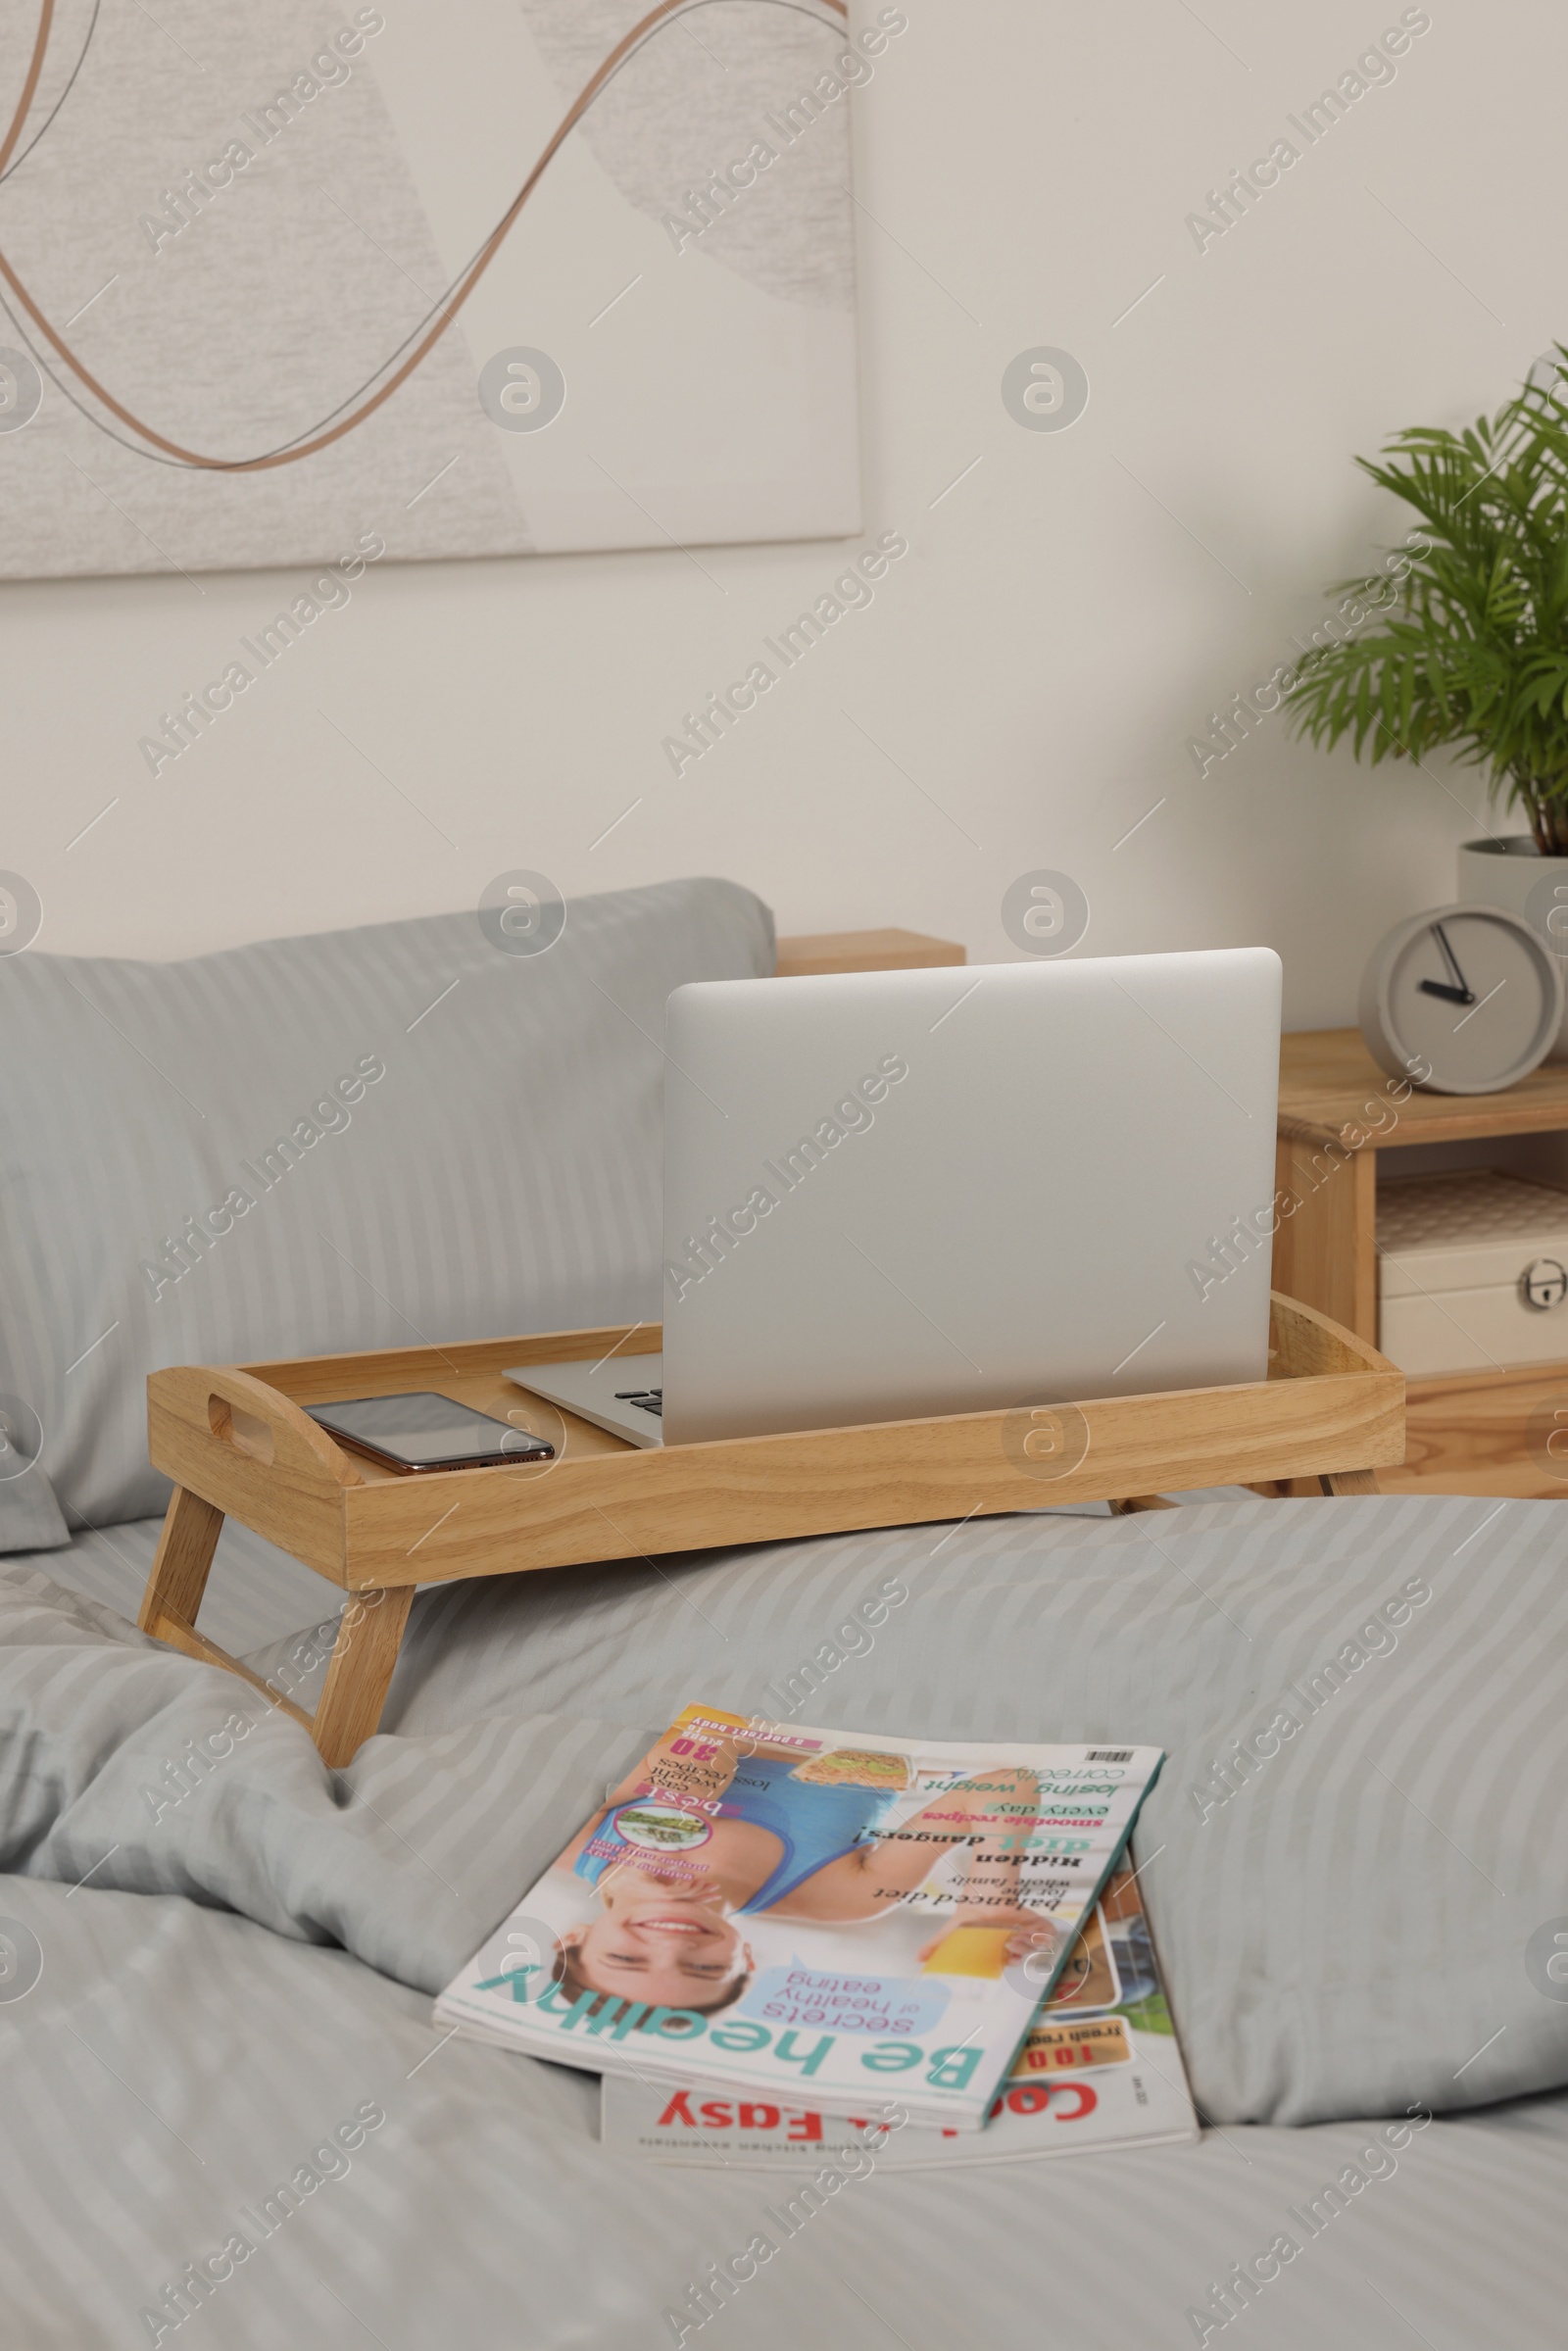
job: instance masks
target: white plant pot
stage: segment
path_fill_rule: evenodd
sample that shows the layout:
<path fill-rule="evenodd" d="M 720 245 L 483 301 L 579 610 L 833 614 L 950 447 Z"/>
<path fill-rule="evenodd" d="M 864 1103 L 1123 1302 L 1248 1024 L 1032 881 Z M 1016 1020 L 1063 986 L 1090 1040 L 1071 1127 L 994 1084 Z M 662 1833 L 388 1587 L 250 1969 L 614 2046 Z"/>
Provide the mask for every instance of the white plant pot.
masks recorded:
<path fill-rule="evenodd" d="M 1568 981 L 1568 857 L 1543 857 L 1530 834 L 1463 843 L 1457 853 L 1457 897 L 1460 903 L 1498 906 L 1531 922 L 1556 955 Z M 1568 1016 L 1567 1010 L 1547 1061 L 1568 1062 Z"/>

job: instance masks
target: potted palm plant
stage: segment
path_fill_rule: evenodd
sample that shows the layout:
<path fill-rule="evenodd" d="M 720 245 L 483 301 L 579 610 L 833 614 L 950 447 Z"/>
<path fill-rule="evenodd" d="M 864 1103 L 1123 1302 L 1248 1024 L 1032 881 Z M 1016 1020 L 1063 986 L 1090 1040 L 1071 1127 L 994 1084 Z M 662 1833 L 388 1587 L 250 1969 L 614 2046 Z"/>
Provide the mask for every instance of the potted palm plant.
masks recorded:
<path fill-rule="evenodd" d="M 1445 748 L 1483 769 L 1493 805 L 1522 816 L 1530 829 L 1467 843 L 1459 850 L 1459 898 L 1505 907 L 1532 920 L 1559 955 L 1568 954 L 1568 346 L 1561 346 L 1511 401 L 1460 433 L 1421 426 L 1397 434 L 1377 461 L 1356 459 L 1363 471 L 1414 513 L 1418 524 L 1391 569 L 1340 584 L 1350 617 L 1342 635 L 1307 651 L 1284 699 L 1294 732 L 1324 748 L 1348 738 L 1358 759 L 1414 760 Z M 1568 1053 L 1568 1020 L 1555 1056 Z"/>

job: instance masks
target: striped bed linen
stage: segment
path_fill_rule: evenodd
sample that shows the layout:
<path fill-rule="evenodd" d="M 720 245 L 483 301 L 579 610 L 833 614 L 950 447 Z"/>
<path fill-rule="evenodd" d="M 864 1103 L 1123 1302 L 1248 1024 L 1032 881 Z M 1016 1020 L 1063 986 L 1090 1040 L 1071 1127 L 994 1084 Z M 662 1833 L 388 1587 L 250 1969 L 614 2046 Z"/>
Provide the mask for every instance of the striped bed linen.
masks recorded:
<path fill-rule="evenodd" d="M 1535 2350 L 1560 2342 L 1568 2004 L 1541 1990 L 1539 1937 L 1568 1906 L 1568 1578 L 1553 1505 L 1420 1499 L 1206 1503 L 1119 1521 L 1043 1514 L 436 1588 L 418 1595 L 379 1737 L 333 1774 L 288 1718 L 261 1711 L 222 1766 L 169 1800 L 191 1741 L 254 1703 L 240 1686 L 133 1631 L 165 1488 L 146 1468 L 140 1380 L 151 1365 L 452 1338 L 657 1312 L 662 1003 L 677 982 L 771 968 L 767 909 L 727 883 L 676 883 L 573 905 L 563 941 L 542 958 L 502 955 L 466 914 L 243 949 L 171 967 L 27 955 L 0 966 L 0 1082 L 12 1120 L 0 1190 L 0 1388 L 35 1403 L 74 1543 L 0 1561 L 0 2346 L 54 2351 L 189 2340 L 249 2350 L 379 2341 L 386 2351 L 563 2351 L 702 2339 L 757 2351 L 1064 2342 L 1108 2351 L 1219 2339 L 1241 2324 L 1263 2346 Z M 1136 1855 L 1206 2133 L 1201 2144 L 1086 2161 L 846 2180 L 700 2327 L 688 2293 L 786 2201 L 776 2178 L 629 2166 L 598 2148 L 591 2079 L 441 2036 L 428 2002 L 675 1707 L 691 1696 L 800 1722 L 938 1737 L 1158 1740 L 1170 1758 L 1140 1825 Z M 225 1528 L 202 1627 L 310 1706 L 333 1632 L 332 1589 L 239 1527 Z M 254 1207 L 154 1295 L 145 1257 L 221 1197 L 240 1163 L 260 1170 Z M 384 1066 L 272 1183 L 264 1157 L 364 1059 Z M 1293 2253 L 1234 2317 L 1211 2291 L 1286 2233 Z M 47 1510 L 0 1494 L 0 1550 L 59 1540 Z M 1364 2119 L 1436 2115 L 1386 2163 Z M 868 1646 L 849 1610 L 892 1584 L 901 1593 Z"/>
<path fill-rule="evenodd" d="M 1568 1595 L 1561 1516 L 1550 1503 L 1393 1498 L 1221 1504 L 1110 1521 L 1024 1516 L 434 1587 L 416 1597 L 381 1727 L 347 1774 L 328 1776 L 296 1725 L 270 1715 L 228 1769 L 218 1835 L 194 1804 L 170 1833 L 143 1835 L 126 1788 L 193 1717 L 233 1701 L 233 1682 L 140 1638 L 125 1622 L 153 1529 L 113 1529 L 68 1555 L 100 1581 L 96 1602 L 62 1589 L 59 1553 L 0 1566 L 0 1715 L 31 1765 L 0 1775 L 0 1865 L 141 1892 L 198 1889 L 250 1915 L 288 1919 L 278 1856 L 249 1837 L 247 1805 L 290 1826 L 285 1851 L 298 1887 L 333 1886 L 342 1940 L 421 1988 L 438 1987 L 573 1824 L 588 1789 L 692 1696 L 781 1719 L 937 1737 L 1157 1740 L 1170 1758 L 1142 1817 L 1147 1891 L 1200 2101 L 1217 2120 L 1301 2123 L 1426 2098 L 1446 2108 L 1568 2081 L 1568 2005 L 1536 1995 L 1526 1977 L 1526 1946 L 1568 1884 Z M 261 1631 L 269 1576 L 313 1600 L 310 1637 L 250 1649 L 302 1705 L 314 1701 L 331 1634 L 330 1590 L 229 1528 L 214 1575 L 215 1626 Z M 461 1920 L 404 1919 L 382 1830 L 401 1807 L 466 1871 Z M 899 1593 L 874 1637 L 849 1615 L 858 1598 Z M 36 1823 L 19 1865 L 17 1819 Z M 1290 1739 L 1263 1735 L 1292 1714 Z"/>
<path fill-rule="evenodd" d="M 118 2351 L 162 2341 L 221 2351 L 305 2351 L 363 2343 L 406 2351 L 653 2351 L 675 2341 L 688 2287 L 765 2231 L 775 2252 L 689 2342 L 736 2351 L 967 2351 L 977 2345 L 1071 2344 L 1083 2351 L 1157 2351 L 1200 2339 L 1189 2314 L 1228 2273 L 1290 2233 L 1299 2249 L 1240 2320 L 1205 2337 L 1286 2351 L 1393 2351 L 1424 2340 L 1435 2351 L 1556 2351 L 1562 2340 L 1562 2184 L 1568 2157 L 1568 2094 L 1433 2122 L 1374 2180 L 1363 2123 L 1210 2131 L 1200 2145 L 920 2176 L 876 2173 L 845 2182 L 789 2235 L 771 2219 L 801 2182 L 738 2170 L 698 2175 L 609 2157 L 596 2145 L 593 2079 L 436 2034 L 423 1997 L 337 1951 L 311 1949 L 187 1900 L 94 1893 L 14 1877 L 0 1883 L 0 1911 L 26 1918 L 46 1952 L 45 1976 L 24 2003 L 0 2012 L 6 2130 L 0 2135 L 0 2306 L 7 2351 Z M 1349 2163 L 1368 2180 L 1310 2236 L 1298 2221 Z M 351 2153 L 330 2144 L 368 2108 L 384 2116 Z M 191 2314 L 176 2326 L 164 2293 L 186 2278 Z M 211 2260 L 220 2275 L 204 2295 L 186 2270 Z M 275 2197 L 308 2165 L 318 2184 Z"/>

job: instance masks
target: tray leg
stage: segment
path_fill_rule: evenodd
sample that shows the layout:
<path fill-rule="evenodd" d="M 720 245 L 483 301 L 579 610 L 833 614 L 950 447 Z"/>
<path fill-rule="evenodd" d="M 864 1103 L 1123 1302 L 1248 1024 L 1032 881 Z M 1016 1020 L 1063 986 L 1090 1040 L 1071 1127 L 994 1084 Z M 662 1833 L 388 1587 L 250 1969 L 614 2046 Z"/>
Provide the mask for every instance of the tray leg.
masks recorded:
<path fill-rule="evenodd" d="M 137 1620 L 140 1629 L 156 1638 L 169 1639 L 162 1626 L 169 1619 L 187 1633 L 194 1627 L 223 1521 L 223 1513 L 190 1491 L 176 1486 L 172 1495 Z"/>
<path fill-rule="evenodd" d="M 395 1666 L 414 1594 L 412 1585 L 381 1592 L 366 1592 L 351 1595 L 343 1615 L 312 1727 L 315 1742 L 327 1766 L 336 1770 L 350 1762 L 361 1743 L 375 1732 Z"/>
<path fill-rule="evenodd" d="M 195 1624 L 225 1514 L 190 1491 L 174 1487 L 138 1616 L 139 1629 L 202 1661 L 223 1667 L 251 1685 L 274 1706 L 310 1730 L 325 1763 L 335 1769 L 349 1762 L 360 1744 L 374 1732 L 394 1669 L 413 1597 L 413 1587 L 349 1595 L 314 1720 L 195 1630 Z"/>
<path fill-rule="evenodd" d="M 1376 1494 L 1381 1492 L 1375 1472 L 1368 1469 L 1342 1473 L 1325 1473 L 1320 1478 L 1321 1491 L 1328 1495 Z"/>

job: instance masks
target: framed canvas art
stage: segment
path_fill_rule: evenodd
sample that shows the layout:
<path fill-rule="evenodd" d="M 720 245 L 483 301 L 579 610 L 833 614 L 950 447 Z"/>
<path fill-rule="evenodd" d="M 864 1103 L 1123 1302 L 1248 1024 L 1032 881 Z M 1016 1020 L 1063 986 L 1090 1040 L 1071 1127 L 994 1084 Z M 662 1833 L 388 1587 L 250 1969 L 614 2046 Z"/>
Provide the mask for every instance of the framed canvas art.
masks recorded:
<path fill-rule="evenodd" d="M 341 9 L 318 0 L 0 0 L 0 572 L 15 577 L 280 565 L 381 550 L 393 558 L 459 557 L 844 535 L 858 528 L 854 237 L 848 106 L 908 22 L 891 7 L 852 36 L 842 0 L 467 0 Z"/>

